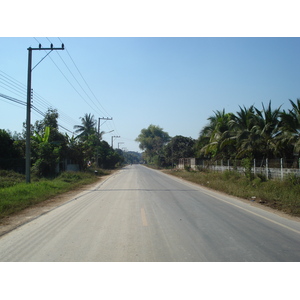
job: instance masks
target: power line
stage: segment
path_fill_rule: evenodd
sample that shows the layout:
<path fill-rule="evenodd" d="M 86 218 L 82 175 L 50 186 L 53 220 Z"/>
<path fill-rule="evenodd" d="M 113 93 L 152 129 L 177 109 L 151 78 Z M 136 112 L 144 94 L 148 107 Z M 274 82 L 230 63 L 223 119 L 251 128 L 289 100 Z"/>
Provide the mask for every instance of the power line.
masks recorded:
<path fill-rule="evenodd" d="M 9 81 L 13 83 L 13 85 L 18 86 L 19 86 L 19 89 L 24 90 L 25 95 L 26 93 L 26 86 L 12 77 L 6 73 L 0 70 L 0 73 L 3 73 L 1 74 L 0 75 L 1 76 L 5 78 Z"/>
<path fill-rule="evenodd" d="M 19 100 L 15 98 L 5 95 L 1 93 L 0 92 L 0 97 L 4 98 L 10 101 L 21 105 L 26 106 L 26 102 L 21 100 Z M 46 116 L 45 113 L 44 113 L 37 108 L 33 105 L 31 105 L 31 108 L 44 117 Z"/>
<path fill-rule="evenodd" d="M 41 109 L 46 110 L 50 108 L 53 108 L 58 110 L 59 116 L 59 120 L 60 118 L 63 123 L 69 124 L 68 125 L 73 127 L 77 122 L 77 121 L 66 114 L 60 109 L 55 107 L 54 106 L 53 104 L 46 100 L 40 95 L 38 93 L 34 92 L 34 102 L 36 103 L 33 109 L 39 113 L 40 115 L 45 116 L 45 113 L 42 112 Z M 6 73 L 0 70 L 0 86 L 11 93 L 23 98 L 24 97 L 26 97 L 26 86 L 12 77 Z M 6 103 L 8 103 L 12 104 L 13 100 Z M 14 100 L 16 98 L 10 97 Z"/>
<path fill-rule="evenodd" d="M 83 76 L 76 64 L 72 57 L 71 56 L 67 48 L 65 49 L 70 58 L 78 72 L 82 79 L 85 83 L 89 90 L 92 94 L 96 100 L 102 108 L 107 115 L 111 117 L 109 113 L 107 112 L 98 99 L 95 95 L 86 81 Z M 60 42 L 62 42 L 60 38 L 58 36 L 58 40 L 59 38 Z"/>
<path fill-rule="evenodd" d="M 24 101 L 19 100 L 9 96 L 5 95 L 1 93 L 0 92 L 0 97 L 4 98 L 15 103 L 16 103 L 26 106 L 26 102 Z"/>
<path fill-rule="evenodd" d="M 0 86 L 4 89 L 11 92 L 12 93 L 19 96 L 24 97 L 26 96 L 26 92 L 20 86 L 20 85 L 15 83 L 10 79 L 6 76 L 0 73 Z M 1 72 L 5 74 L 5 73 L 1 71 Z"/>
<path fill-rule="evenodd" d="M 102 111 L 97 108 L 96 106 L 96 109 L 90 105 L 90 104 L 81 94 L 75 87 L 67 77 L 64 73 L 58 66 L 51 57 L 49 57 L 54 64 L 60 72 L 72 87 L 75 91 L 85 102 L 93 111 L 97 111 L 98 114 L 102 114 Z M 88 97 L 93 102 L 87 94 L 83 88 L 73 74 L 68 67 L 67 67 L 69 71 L 74 78 L 77 83 Z M 48 39 L 47 37 L 48 41 L 52 42 Z M 95 105 L 94 102 L 93 104 Z"/>
<path fill-rule="evenodd" d="M 76 88 L 67 77 L 64 73 L 50 56 L 49 57 L 54 64 L 60 72 L 65 78 L 80 97 L 87 103 L 92 110 L 102 114 L 104 111 L 106 115 L 110 116 L 98 99 L 83 76 L 77 65 L 71 55 L 69 51 L 65 49 L 70 59 L 88 90 L 94 98 L 95 100 L 91 99 L 83 85 L 79 81 L 76 77 L 61 55 L 58 55 L 62 61 L 64 65 L 68 70 L 76 82 L 80 87 L 88 99 L 85 98 Z M 34 100 L 35 104 L 31 105 L 33 112 L 45 117 L 46 114 L 43 111 L 50 108 L 58 109 L 59 119 L 63 124 L 67 124 L 72 127 L 78 122 L 51 103 L 35 92 L 34 95 Z M 26 97 L 27 92 L 26 86 L 9 75 L 4 72 L 0 70 L 0 87 L 19 97 L 23 98 Z M 4 101 L 13 105 L 18 105 L 24 107 L 24 101 L 5 95 L 6 98 L 1 97 L 3 102 Z M 108 128 L 114 128 L 117 134 L 119 135 L 114 122 L 112 123 L 107 123 Z M 67 131 L 74 133 L 65 127 L 59 124 L 60 127 Z M 50 53 L 49 51 L 46 56 L 44 56 L 40 62 Z M 39 43 L 40 43 L 35 37 L 34 39 Z M 60 38 L 58 39 L 62 42 Z M 89 99 L 90 103 L 87 101 Z M 93 107 L 95 105 L 96 109 Z"/>
<path fill-rule="evenodd" d="M 62 57 L 59 53 L 58 51 L 57 54 L 60 58 L 65 66 L 68 70 L 74 79 L 80 87 L 85 94 L 91 101 L 96 108 L 100 112 L 102 113 L 101 109 L 98 107 L 97 106 L 97 105 L 91 98 L 82 86 L 75 76 L 66 63 Z M 69 54 L 69 56 L 71 59 L 77 70 L 86 84 L 87 84 L 80 72 L 76 65 L 74 61 Z M 47 37 L 48 41 L 52 42 L 48 39 Z"/>
<path fill-rule="evenodd" d="M 71 74 L 72 76 L 83 91 L 84 93 L 96 108 L 92 107 L 91 105 L 82 95 L 71 82 L 67 77 L 65 74 L 59 67 L 51 57 L 49 57 L 53 63 L 63 76 L 68 82 L 75 91 L 85 102 L 90 108 L 98 114 L 99 112 L 100 116 L 103 112 L 102 111 L 95 103 L 87 93 L 83 87 L 76 78 L 74 74 L 69 67 L 62 57 L 63 53 L 61 56 L 57 51 L 57 53 L 65 66 Z M 105 113 L 110 116 L 110 115 L 101 104 L 91 89 L 87 82 L 84 78 L 78 67 L 75 62 L 68 50 L 65 46 L 65 50 L 80 76 L 87 87 L 95 99 L 97 103 L 101 106 Z M 114 122 L 113 121 L 114 128 L 117 133 L 117 130 Z M 48 37 L 47 39 L 51 44 L 51 41 Z M 39 43 L 40 43 L 35 37 L 34 39 Z M 61 39 L 59 37 L 58 39 L 63 43 Z"/>

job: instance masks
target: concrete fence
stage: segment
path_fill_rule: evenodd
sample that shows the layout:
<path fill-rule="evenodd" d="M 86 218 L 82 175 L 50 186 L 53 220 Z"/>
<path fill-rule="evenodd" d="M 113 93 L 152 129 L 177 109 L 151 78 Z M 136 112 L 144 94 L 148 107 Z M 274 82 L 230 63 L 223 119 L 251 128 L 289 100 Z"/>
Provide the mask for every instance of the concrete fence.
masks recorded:
<path fill-rule="evenodd" d="M 300 159 L 291 161 L 286 160 L 282 159 L 274 159 L 270 160 L 266 159 L 262 160 L 256 160 L 254 159 L 251 163 L 251 171 L 254 175 L 256 174 L 260 174 L 264 175 L 267 179 L 280 179 L 282 180 L 286 177 L 291 175 L 300 176 Z M 177 167 L 181 169 L 189 168 L 193 170 L 210 169 L 208 170 L 223 172 L 227 170 L 230 171 L 236 171 L 240 173 L 245 173 L 245 167 L 243 167 L 241 160 L 218 160 L 214 161 L 208 160 L 198 160 L 195 158 L 181 158 Z"/>

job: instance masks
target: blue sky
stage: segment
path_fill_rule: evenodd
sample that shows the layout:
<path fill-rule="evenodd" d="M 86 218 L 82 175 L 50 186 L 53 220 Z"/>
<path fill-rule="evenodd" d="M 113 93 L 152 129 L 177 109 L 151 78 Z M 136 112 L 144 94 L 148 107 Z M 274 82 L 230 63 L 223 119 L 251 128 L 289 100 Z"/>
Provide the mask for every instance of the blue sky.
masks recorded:
<path fill-rule="evenodd" d="M 103 136 L 111 144 L 111 135 L 121 136 L 113 142 L 115 147 L 121 141 L 120 148 L 125 147 L 129 150 L 140 151 L 135 139 L 143 128 L 147 128 L 151 124 L 158 125 L 172 136 L 181 135 L 197 139 L 200 131 L 207 123 L 207 119 L 215 111 L 224 109 L 228 112 L 237 112 L 240 106 L 249 106 L 253 104 L 259 108 L 271 100 L 274 109 L 282 105 L 284 109 L 289 109 L 289 99 L 294 101 L 300 97 L 299 83 L 300 79 L 300 38 L 213 38 L 201 37 L 165 38 L 139 37 L 123 38 L 87 37 L 81 38 L 53 37 L 47 38 L 39 37 L 7 38 L 3 36 L 0 40 L 0 93 L 26 101 L 26 88 L 28 47 L 38 47 L 38 41 L 45 47 L 49 47 L 51 41 L 57 48 L 64 42 L 66 50 L 53 52 L 40 63 L 32 72 L 32 88 L 41 98 L 33 100 L 33 104 L 44 113 L 50 105 L 62 115 L 58 123 L 73 132 L 73 125 L 81 123 L 79 118 L 90 112 L 97 119 L 101 117 L 112 117 L 113 121 L 101 121 L 101 131 L 114 131 Z M 25 107 L 0 98 L 0 128 L 20 132 L 26 117 Z M 46 55 L 46 51 L 33 51 L 33 67 Z M 33 110 L 31 123 L 44 118 Z M 8 79 L 23 86 L 7 86 Z"/>
<path fill-rule="evenodd" d="M 98 117 L 113 117 L 113 121 L 107 121 L 100 129 L 106 131 L 115 130 L 113 134 L 122 136 L 113 143 L 125 142 L 119 146 L 132 150 L 140 150 L 134 140 L 142 129 L 152 124 L 159 125 L 172 136 L 180 135 L 198 138 L 200 131 L 214 111 L 225 108 L 227 112 L 236 112 L 242 106 L 267 104 L 271 100 L 274 108 L 282 104 L 285 109 L 289 108 L 289 99 L 296 100 L 299 96 L 299 3 L 294 0 L 279 1 L 263 0 L 240 1 L 236 0 L 216 0 L 212 1 L 190 0 L 183 1 L 159 0 L 150 1 L 128 0 L 101 1 L 87 0 L 83 2 L 53 1 L 43 5 L 34 0 L 1 2 L 0 35 L 0 70 L 22 84 L 16 90 L 8 91 L 0 80 L 0 93 L 26 101 L 23 93 L 27 78 L 27 47 L 38 47 L 38 40 L 45 48 L 51 44 L 44 36 L 48 36 L 55 46 L 60 46 L 59 36 L 96 98 L 91 94 L 66 51 L 58 51 L 61 56 L 83 88 L 84 93 L 56 52 L 52 53 L 34 69 L 32 87 L 41 98 L 34 98 L 34 105 L 45 112 L 49 104 L 58 109 L 61 116 L 59 123 L 71 131 L 85 113 L 91 113 Z M 0 100 L 0 128 L 20 132 L 26 117 L 25 107 Z M 231 282 L 226 281 L 227 270 L 218 265 L 208 265 L 203 274 L 222 274 L 217 283 L 224 287 L 220 289 L 222 297 Z M 192 291 L 190 283 L 195 270 L 189 264 L 189 269 L 182 270 L 188 284 L 179 284 L 183 296 Z M 236 273 L 254 274 L 252 268 L 245 270 L 245 266 L 239 265 L 232 275 L 239 286 L 248 285 L 243 276 L 235 277 Z M 156 267 L 133 279 L 150 279 L 157 270 Z M 209 295 L 216 282 L 208 276 L 205 285 Z M 46 54 L 36 51 L 33 55 L 33 66 Z M 175 272 L 167 274 L 173 284 L 178 276 L 178 266 Z M 270 283 L 276 280 L 276 272 L 268 272 L 264 278 L 271 278 Z M 91 287 L 89 280 L 82 285 L 84 296 Z M 42 116 L 33 111 L 31 121 L 40 120 Z M 286 289 L 280 293 L 277 289 L 275 299 L 287 293 Z M 261 294 L 270 295 L 270 289 L 260 290 Z M 103 137 L 110 143 L 112 134 L 107 134 Z M 91 268 L 82 274 L 94 274 L 95 270 Z M 113 287 L 106 281 L 110 294 Z M 80 95 L 73 88 L 65 77 L 72 83 Z M 64 75 L 55 66 L 50 57 L 58 66 Z M 135 274 L 129 271 L 131 281 Z M 90 98 L 98 105 L 96 109 L 93 104 Z M 280 268 L 280 272 L 292 271 Z M 52 273 L 47 271 L 42 278 Z M 259 272 L 265 272 L 265 268 L 260 268 Z M 286 284 L 292 279 L 288 275 Z M 297 38 L 276 38 L 284 36 Z M 112 265 L 104 271 L 111 271 Z M 73 273 L 67 274 L 73 280 Z M 82 36 L 95 38 L 77 38 Z M 170 288 L 165 291 L 170 295 Z M 6 273 L 11 271 L 10 265 Z M 176 295 L 181 291 L 175 290 Z"/>

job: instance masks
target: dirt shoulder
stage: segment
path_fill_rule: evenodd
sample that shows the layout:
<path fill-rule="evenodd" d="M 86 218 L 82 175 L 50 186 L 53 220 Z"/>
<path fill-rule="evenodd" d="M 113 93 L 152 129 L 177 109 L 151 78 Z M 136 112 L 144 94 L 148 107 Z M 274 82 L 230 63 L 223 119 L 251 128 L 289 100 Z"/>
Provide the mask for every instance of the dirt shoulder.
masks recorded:
<path fill-rule="evenodd" d="M 19 212 L 9 216 L 0 219 L 0 237 L 9 232 L 24 224 L 29 222 L 34 219 L 73 199 L 78 194 L 86 190 L 92 189 L 96 185 L 107 179 L 111 175 L 106 175 L 108 176 L 103 176 L 99 177 L 99 180 L 91 184 L 82 186 L 82 187 L 73 190 L 62 194 L 25 209 Z"/>

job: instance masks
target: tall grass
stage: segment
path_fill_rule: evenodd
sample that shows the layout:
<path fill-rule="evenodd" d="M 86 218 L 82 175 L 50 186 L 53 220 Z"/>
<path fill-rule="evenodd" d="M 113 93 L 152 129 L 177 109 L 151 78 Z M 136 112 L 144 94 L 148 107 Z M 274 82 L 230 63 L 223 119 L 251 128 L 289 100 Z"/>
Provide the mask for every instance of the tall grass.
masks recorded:
<path fill-rule="evenodd" d="M 59 194 L 66 192 L 83 185 L 92 183 L 100 179 L 91 172 L 65 172 L 56 178 L 52 179 L 41 179 L 28 184 L 24 183 L 24 179 L 21 174 L 20 178 L 18 174 L 13 175 L 11 172 L 8 177 L 13 177 L 15 181 L 6 178 L 3 174 L 0 178 L 0 218 L 22 210 L 32 205 L 39 203 Z M 98 175 L 108 174 L 98 170 Z M 20 182 L 21 178 L 23 182 Z"/>
<path fill-rule="evenodd" d="M 204 186 L 235 196 L 247 199 L 250 199 L 260 203 L 296 216 L 300 216 L 300 185 L 295 180 L 287 179 L 285 181 L 275 180 L 265 181 L 261 178 L 257 177 L 250 179 L 243 175 L 233 171 L 225 171 L 224 173 L 214 172 L 198 172 L 182 170 L 176 170 L 170 171 L 165 171 L 165 172 Z"/>

